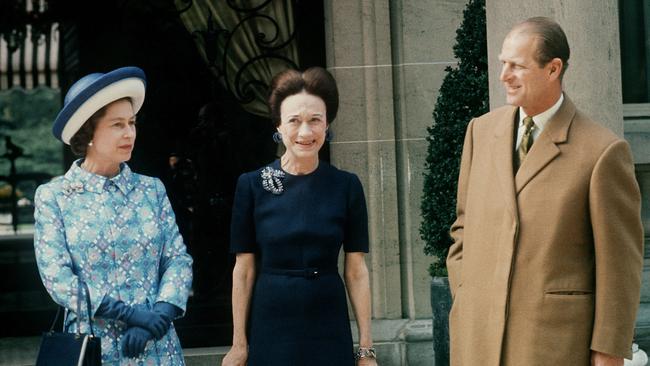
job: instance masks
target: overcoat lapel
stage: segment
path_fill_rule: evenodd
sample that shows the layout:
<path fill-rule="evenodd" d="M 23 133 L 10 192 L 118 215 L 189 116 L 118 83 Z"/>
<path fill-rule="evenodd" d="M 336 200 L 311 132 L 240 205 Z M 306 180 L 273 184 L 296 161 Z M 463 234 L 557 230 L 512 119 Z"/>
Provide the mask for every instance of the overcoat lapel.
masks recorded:
<path fill-rule="evenodd" d="M 495 169 L 508 209 L 516 220 L 518 216 L 515 194 L 515 188 L 513 176 L 513 157 L 514 121 L 517 110 L 514 106 L 513 108 L 505 110 L 503 114 L 495 116 L 497 125 L 495 129 L 494 142 L 491 144 L 493 160 L 495 165 Z"/>
<path fill-rule="evenodd" d="M 516 194 L 519 194 L 524 187 L 543 169 L 560 154 L 560 150 L 557 145 L 566 142 L 569 128 L 575 114 L 575 106 L 565 94 L 565 99 L 562 105 L 558 111 L 548 122 L 546 126 L 538 138 L 534 143 L 526 158 L 520 167 L 515 178 L 515 184 Z"/>

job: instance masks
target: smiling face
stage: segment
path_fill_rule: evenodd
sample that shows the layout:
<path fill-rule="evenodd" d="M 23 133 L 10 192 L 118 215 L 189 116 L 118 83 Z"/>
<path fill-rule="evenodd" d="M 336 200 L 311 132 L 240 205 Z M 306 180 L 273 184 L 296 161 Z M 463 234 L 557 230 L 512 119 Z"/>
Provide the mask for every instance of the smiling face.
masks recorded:
<path fill-rule="evenodd" d="M 522 107 L 525 113 L 530 116 L 534 116 L 550 108 L 557 100 L 561 92 L 561 82 L 559 78 L 561 67 L 561 61 L 556 58 L 544 65 L 539 65 L 536 59 L 538 41 L 535 36 L 524 32 L 514 31 L 508 35 L 504 41 L 499 59 L 502 65 L 500 80 L 505 87 L 507 98 L 507 103 L 516 106 Z"/>
<path fill-rule="evenodd" d="M 130 160 L 136 136 L 135 117 L 131 102 L 127 99 L 122 99 L 107 105 L 104 115 L 98 121 L 92 139 L 92 146 L 89 146 L 87 153 L 87 159 L 110 164 L 118 164 Z"/>
<path fill-rule="evenodd" d="M 326 114 L 326 107 L 324 102 L 320 97 L 303 92 L 289 96 L 282 101 L 280 108 L 280 115 L 281 121 L 277 129 L 282 135 L 282 141 L 286 148 L 286 154 L 288 154 L 294 159 L 300 160 L 318 158 L 318 152 L 324 143 L 326 133 L 328 126 Z"/>

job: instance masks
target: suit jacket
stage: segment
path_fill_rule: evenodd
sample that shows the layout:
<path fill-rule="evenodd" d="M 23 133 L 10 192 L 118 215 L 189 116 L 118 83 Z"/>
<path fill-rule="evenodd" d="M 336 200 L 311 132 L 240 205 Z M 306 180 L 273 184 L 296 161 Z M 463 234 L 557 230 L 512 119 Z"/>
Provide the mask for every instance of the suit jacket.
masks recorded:
<path fill-rule="evenodd" d="M 447 260 L 453 303 L 450 315 L 451 366 L 590 365 L 590 350 L 630 358 L 635 319 L 639 301 L 643 256 L 643 235 L 640 214 L 640 195 L 629 145 L 609 130 L 594 122 L 577 110 L 570 99 L 566 99 L 536 140 L 515 177 L 513 170 L 515 107 L 505 106 L 472 120 L 467 129 L 463 151 L 458 188 L 457 219 L 450 230 L 454 241 Z"/>

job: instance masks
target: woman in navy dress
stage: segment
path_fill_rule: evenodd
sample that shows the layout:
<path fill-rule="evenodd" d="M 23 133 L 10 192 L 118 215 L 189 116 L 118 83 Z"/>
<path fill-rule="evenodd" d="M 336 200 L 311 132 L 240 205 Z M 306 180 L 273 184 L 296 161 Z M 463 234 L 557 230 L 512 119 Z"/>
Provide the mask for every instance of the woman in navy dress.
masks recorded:
<path fill-rule="evenodd" d="M 283 143 L 287 150 L 280 159 L 260 169 L 240 176 L 236 189 L 231 228 L 231 251 L 237 255 L 233 276 L 233 347 L 223 360 L 223 366 L 354 366 L 373 366 L 377 366 L 370 330 L 370 298 L 369 275 L 363 256 L 368 250 L 367 212 L 362 186 L 356 175 L 338 169 L 318 159 L 318 152 L 329 135 L 328 128 L 336 116 L 338 105 L 338 93 L 335 81 L 329 72 L 321 68 L 310 68 L 303 73 L 293 70 L 287 70 L 275 76 L 272 82 L 269 103 L 272 118 L 277 128 L 274 139 Z M 346 287 L 355 314 L 359 331 L 359 348 L 355 351 L 353 347 L 345 291 Z M 344 270 L 345 286 L 338 273 L 337 264 L 341 247 L 345 250 Z"/>

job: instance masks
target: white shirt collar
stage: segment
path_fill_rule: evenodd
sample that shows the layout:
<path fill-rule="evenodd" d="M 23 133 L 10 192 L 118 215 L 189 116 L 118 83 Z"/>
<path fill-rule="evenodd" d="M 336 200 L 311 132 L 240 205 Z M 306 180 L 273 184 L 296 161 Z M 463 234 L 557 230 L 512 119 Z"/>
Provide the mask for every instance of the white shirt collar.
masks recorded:
<path fill-rule="evenodd" d="M 545 126 L 548 122 L 560 108 L 564 100 L 563 92 L 561 94 L 557 102 L 551 107 L 545 111 L 535 116 L 532 116 L 537 127 L 537 131 L 541 132 Z M 523 120 L 527 116 L 521 107 L 519 107 L 519 126 L 523 126 Z"/>

